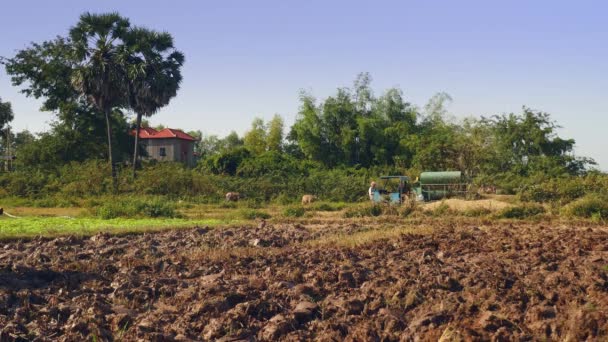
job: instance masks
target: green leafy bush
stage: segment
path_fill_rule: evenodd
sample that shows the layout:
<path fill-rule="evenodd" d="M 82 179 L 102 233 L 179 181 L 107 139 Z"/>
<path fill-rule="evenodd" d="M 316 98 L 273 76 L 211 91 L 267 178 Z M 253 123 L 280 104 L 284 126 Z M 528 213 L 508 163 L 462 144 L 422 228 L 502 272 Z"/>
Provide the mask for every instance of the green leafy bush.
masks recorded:
<path fill-rule="evenodd" d="M 369 204 L 365 205 L 348 208 L 344 214 L 344 218 L 365 217 L 371 217 L 380 216 L 383 212 L 383 208 L 379 205 L 370 205 Z"/>
<path fill-rule="evenodd" d="M 271 218 L 271 215 L 263 211 L 258 210 L 254 209 L 241 209 L 239 213 L 240 215 L 243 219 L 252 220 L 260 218 L 261 219 L 267 219 Z"/>
<path fill-rule="evenodd" d="M 316 211 L 326 211 L 330 212 L 339 211 L 345 208 L 347 204 L 338 202 L 339 203 L 323 202 L 316 202 L 316 203 L 311 204 L 310 209 Z"/>
<path fill-rule="evenodd" d="M 522 219 L 531 217 L 539 215 L 545 213 L 545 209 L 542 205 L 529 203 L 519 205 L 505 208 L 498 212 L 496 216 L 498 218 L 518 219 Z"/>
<path fill-rule="evenodd" d="M 489 215 L 493 212 L 490 209 L 481 207 L 482 208 L 471 208 L 466 210 L 462 212 L 463 215 L 469 217 L 480 217 Z"/>
<path fill-rule="evenodd" d="M 283 216 L 288 217 L 300 217 L 304 216 L 305 212 L 306 212 L 304 208 L 299 206 L 290 206 L 292 207 L 288 207 L 283 210 Z"/>
<path fill-rule="evenodd" d="M 562 212 L 567 216 L 571 216 L 585 218 L 605 219 L 608 218 L 608 199 L 606 196 L 594 195 L 588 195 L 575 201 L 564 207 Z"/>
<path fill-rule="evenodd" d="M 558 202 L 564 204 L 572 201 L 585 195 L 587 191 L 584 178 L 580 177 L 571 177 L 567 178 L 552 179 L 541 183 L 531 185 L 523 188 L 519 194 L 520 201 L 530 201 L 542 203 L 553 202 Z"/>
<path fill-rule="evenodd" d="M 128 199 L 112 200 L 110 199 L 97 208 L 97 215 L 103 219 L 111 219 L 119 217 L 145 217 L 156 218 L 160 217 L 173 218 L 178 216 L 175 210 L 175 206 L 170 202 L 159 199 L 146 200 L 132 199 Z"/>
<path fill-rule="evenodd" d="M 235 202 L 227 201 L 223 201 L 225 202 L 221 202 L 219 205 L 220 208 L 233 209 L 237 208 L 237 203 Z"/>

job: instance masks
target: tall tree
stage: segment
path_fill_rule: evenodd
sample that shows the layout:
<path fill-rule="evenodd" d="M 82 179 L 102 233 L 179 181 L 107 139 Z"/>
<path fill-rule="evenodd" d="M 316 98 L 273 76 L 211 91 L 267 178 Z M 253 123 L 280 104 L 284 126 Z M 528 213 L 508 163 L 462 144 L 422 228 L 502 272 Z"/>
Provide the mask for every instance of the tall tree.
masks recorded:
<path fill-rule="evenodd" d="M 244 145 L 244 141 L 243 140 L 235 131 L 231 131 L 225 138 L 221 139 L 221 149 L 228 150 L 233 150 L 243 146 Z"/>
<path fill-rule="evenodd" d="M 55 113 L 55 118 L 51 125 L 51 131 L 46 133 L 36 140 L 36 145 L 26 149 L 35 162 L 27 166 L 47 168 L 58 167 L 63 163 L 71 161 L 80 161 L 91 158 L 105 158 L 107 154 L 105 120 L 104 115 L 77 92 L 71 84 L 75 65 L 71 55 L 72 43 L 69 38 L 59 37 L 42 43 L 33 43 L 9 59 L 0 59 L 11 79 L 13 85 L 22 87 L 21 92 L 27 96 L 43 100 L 40 110 Z M 112 141 L 116 142 L 118 157 L 130 153 L 127 143 L 130 137 L 126 135 L 127 127 L 121 112 L 113 111 L 111 121 L 113 134 Z M 22 152 L 19 161 L 21 164 L 24 160 Z M 49 153 L 37 153 L 43 150 Z"/>
<path fill-rule="evenodd" d="M 373 93 L 370 86 L 372 78 L 369 72 L 364 72 L 359 74 L 358 74 L 353 84 L 354 96 L 353 100 L 355 108 L 358 113 L 362 115 L 367 116 L 371 113 L 371 105 L 374 99 L 373 97 Z"/>
<path fill-rule="evenodd" d="M 251 129 L 245 133 L 244 138 L 244 143 L 245 147 L 255 154 L 260 154 L 266 151 L 266 130 L 265 125 L 263 119 L 259 118 L 254 118 Z"/>
<path fill-rule="evenodd" d="M 80 16 L 80 20 L 70 31 L 70 36 L 74 46 L 73 55 L 76 65 L 72 80 L 73 85 L 80 94 L 105 115 L 108 150 L 108 158 L 110 163 L 114 190 L 118 190 L 117 172 L 112 149 L 112 137 L 111 114 L 114 108 L 127 106 L 128 100 L 128 83 L 126 66 L 129 57 L 123 54 L 125 50 L 124 41 L 130 22 L 116 13 L 100 14 L 92 14 L 87 12 Z"/>
<path fill-rule="evenodd" d="M 3 102 L 1 98 L 0 99 L 0 131 L 4 129 L 4 127 L 14 119 L 14 115 L 12 109 L 11 103 L 9 102 Z"/>
<path fill-rule="evenodd" d="M 281 116 L 277 114 L 268 122 L 267 143 L 267 147 L 269 151 L 281 152 L 283 148 L 283 138 L 284 122 Z"/>
<path fill-rule="evenodd" d="M 320 110 L 316 105 L 316 99 L 310 94 L 302 91 L 300 94 L 300 109 L 295 122 L 292 126 L 290 132 L 287 137 L 288 140 L 297 145 L 299 149 L 306 158 L 318 161 L 322 161 L 323 157 L 327 155 L 325 148 L 321 130 L 323 125 L 319 114 Z"/>
<path fill-rule="evenodd" d="M 133 157 L 132 174 L 135 178 L 138 161 L 139 138 L 142 116 L 149 117 L 168 104 L 172 98 L 176 96 L 182 79 L 181 68 L 184 62 L 184 57 L 182 53 L 175 50 L 172 36 L 165 32 L 161 33 L 143 28 L 134 28 L 129 30 L 125 40 L 129 58 L 128 68 L 129 86 L 129 104 L 131 108 L 137 115 L 135 137 L 135 143 Z"/>
<path fill-rule="evenodd" d="M 0 97 L 0 137 L 4 136 L 6 140 L 5 147 L 7 156 L 11 156 L 11 147 L 10 149 L 11 141 L 11 135 L 10 130 L 8 125 L 14 118 L 12 107 L 10 102 L 2 102 L 2 99 Z M 10 167 L 11 163 L 7 158 L 5 166 L 8 171 Z M 5 125 L 6 127 L 6 133 L 5 130 Z"/>

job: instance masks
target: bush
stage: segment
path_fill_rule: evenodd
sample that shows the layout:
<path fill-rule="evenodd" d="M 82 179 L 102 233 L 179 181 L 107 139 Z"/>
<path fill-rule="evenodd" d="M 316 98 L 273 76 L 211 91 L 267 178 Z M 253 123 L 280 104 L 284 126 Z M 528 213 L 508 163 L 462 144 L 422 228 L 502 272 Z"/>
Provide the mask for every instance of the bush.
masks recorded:
<path fill-rule="evenodd" d="M 571 216 L 585 218 L 604 219 L 608 217 L 608 200 L 605 196 L 593 195 L 588 195 L 575 201 L 563 208 L 563 213 L 568 216 Z"/>
<path fill-rule="evenodd" d="M 305 210 L 303 207 L 297 206 L 293 206 L 291 207 L 287 207 L 283 212 L 283 216 L 288 217 L 301 217 L 305 214 Z"/>
<path fill-rule="evenodd" d="M 252 220 L 260 218 L 261 219 L 267 219 L 271 218 L 271 215 L 265 212 L 259 210 L 251 209 L 242 209 L 239 214 L 243 219 Z"/>
<path fill-rule="evenodd" d="M 585 179 L 581 177 L 572 177 L 568 178 L 562 178 L 554 179 L 541 183 L 525 187 L 519 194 L 520 201 L 532 201 L 541 203 L 554 202 L 558 202 L 564 204 L 572 201 L 585 195 L 586 192 Z"/>
<path fill-rule="evenodd" d="M 406 217 L 410 215 L 416 211 L 417 209 L 416 202 L 414 201 L 407 201 L 409 202 L 403 204 L 399 212 L 399 215 L 403 217 Z"/>
<path fill-rule="evenodd" d="M 524 204 L 505 208 L 497 213 L 497 218 L 518 219 L 522 219 L 531 217 L 545 213 L 545 209 L 542 205 L 530 203 Z"/>
<path fill-rule="evenodd" d="M 175 208 L 174 205 L 169 202 L 157 199 L 149 201 L 142 202 L 136 203 L 136 211 L 144 215 L 145 216 L 154 218 L 159 217 L 167 217 L 171 218 L 176 216 Z"/>
<path fill-rule="evenodd" d="M 468 209 L 463 212 L 463 215 L 469 217 L 479 217 L 486 216 L 492 213 L 491 209 L 480 207 L 482 208 L 474 208 Z"/>
<path fill-rule="evenodd" d="M 150 218 L 164 217 L 173 218 L 177 216 L 174 205 L 172 203 L 159 199 L 148 200 L 128 199 L 114 200 L 110 199 L 101 205 L 97 210 L 97 215 L 103 219 L 111 219 L 119 217 L 124 217 L 128 218 L 135 217 L 152 217 Z"/>
<path fill-rule="evenodd" d="M 310 207 L 311 210 L 320 211 L 329 211 L 327 212 L 339 211 L 345 208 L 347 204 L 341 203 L 336 203 L 320 202 L 316 202 L 318 203 L 313 203 Z"/>
<path fill-rule="evenodd" d="M 450 214 L 453 212 L 450 208 L 446 203 L 442 201 L 442 203 L 431 211 L 430 212 L 431 215 L 434 216 L 438 217 L 441 216 L 445 216 L 446 214 Z"/>
<path fill-rule="evenodd" d="M 367 205 L 349 208 L 344 214 L 344 218 L 367 217 L 371 217 L 380 216 L 383 212 L 383 208 L 379 205 Z"/>
<path fill-rule="evenodd" d="M 219 205 L 220 208 L 233 209 L 237 208 L 237 203 L 235 202 L 227 201 L 223 201 L 225 202 L 221 202 Z"/>

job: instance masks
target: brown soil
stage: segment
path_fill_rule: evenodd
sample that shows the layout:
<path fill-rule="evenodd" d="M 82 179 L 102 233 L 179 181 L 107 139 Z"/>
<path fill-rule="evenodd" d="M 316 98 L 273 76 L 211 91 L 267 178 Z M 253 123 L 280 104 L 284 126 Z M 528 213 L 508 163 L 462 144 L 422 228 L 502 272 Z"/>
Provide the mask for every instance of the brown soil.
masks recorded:
<path fill-rule="evenodd" d="M 447 205 L 451 209 L 457 211 L 464 211 L 471 210 L 482 209 L 490 211 L 496 211 L 501 210 L 508 207 L 512 207 L 512 204 L 502 201 L 494 199 L 466 200 L 453 198 L 440 201 L 436 201 L 422 204 L 421 206 L 423 210 L 434 210 L 443 205 Z"/>
<path fill-rule="evenodd" d="M 355 234 L 366 229 L 355 224 L 313 229 L 295 224 L 248 228 L 197 229 L 128 236 L 97 235 L 90 238 L 68 237 L 9 242 L 0 246 L 0 340 L 96 341 L 285 340 L 359 341 L 426 340 L 458 341 L 463 340 L 608 340 L 608 231 L 602 227 L 582 228 L 550 228 L 540 225 L 498 223 L 487 229 L 464 224 L 436 228 L 433 234 L 405 234 L 392 239 L 371 241 L 355 248 L 322 243 L 325 234 Z"/>

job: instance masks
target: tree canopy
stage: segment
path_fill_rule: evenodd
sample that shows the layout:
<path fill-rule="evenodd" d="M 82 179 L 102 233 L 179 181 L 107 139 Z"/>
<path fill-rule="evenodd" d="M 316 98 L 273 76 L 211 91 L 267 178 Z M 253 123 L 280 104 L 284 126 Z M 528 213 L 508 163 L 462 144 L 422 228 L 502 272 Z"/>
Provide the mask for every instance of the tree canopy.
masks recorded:
<path fill-rule="evenodd" d="M 13 115 L 12 107 L 10 102 L 3 102 L 1 97 L 0 99 L 0 130 L 3 130 L 5 126 L 9 124 L 14 118 L 14 113 Z"/>

